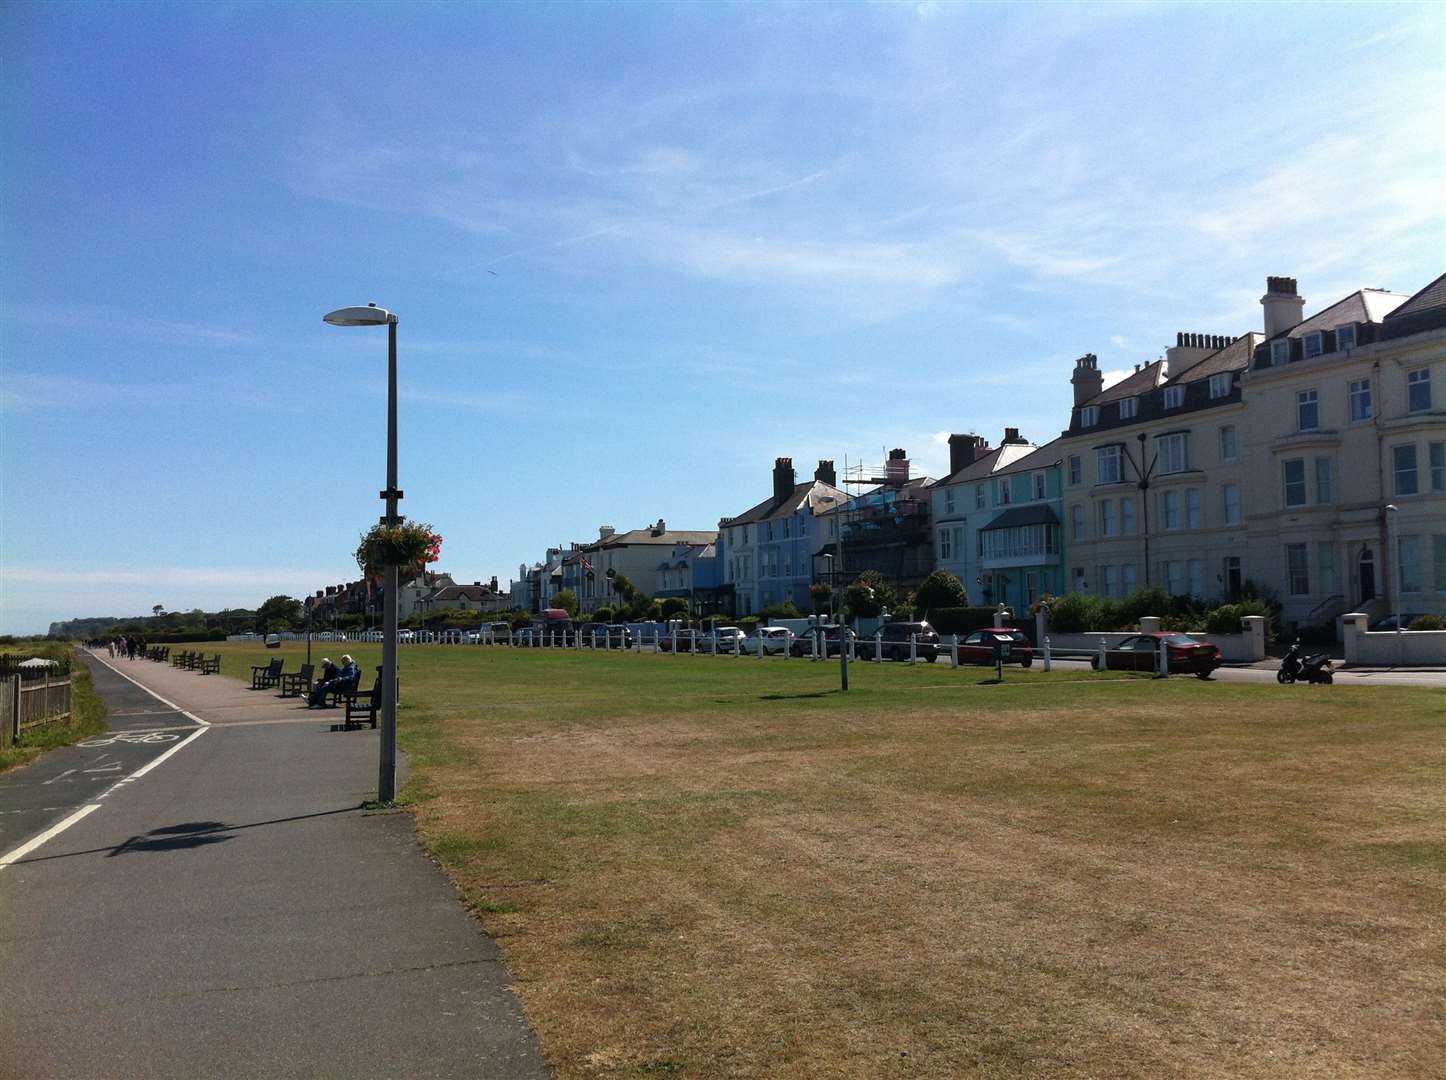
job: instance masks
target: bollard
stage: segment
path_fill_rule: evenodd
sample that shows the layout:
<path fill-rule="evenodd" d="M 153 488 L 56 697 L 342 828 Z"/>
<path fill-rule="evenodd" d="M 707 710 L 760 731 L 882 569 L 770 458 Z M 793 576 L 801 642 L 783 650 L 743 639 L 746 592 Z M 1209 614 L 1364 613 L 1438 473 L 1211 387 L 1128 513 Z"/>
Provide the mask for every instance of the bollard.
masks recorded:
<path fill-rule="evenodd" d="M 1051 643 L 1048 634 L 1043 639 L 1043 671 L 1047 673 L 1051 671 Z"/>
<path fill-rule="evenodd" d="M 763 661 L 765 652 L 765 639 L 762 634 L 761 627 L 757 636 L 758 648 L 758 658 Z"/>
<path fill-rule="evenodd" d="M 1097 670 L 1102 671 L 1107 670 L 1106 657 L 1106 640 L 1102 636 L 1099 640 L 1099 646 L 1097 660 Z"/>
<path fill-rule="evenodd" d="M 952 635 L 949 650 L 951 669 L 957 669 L 959 665 L 958 642 L 958 633 Z"/>
<path fill-rule="evenodd" d="M 590 646 L 592 650 L 596 651 L 596 631 L 594 630 L 590 632 L 591 641 Z"/>
<path fill-rule="evenodd" d="M 910 654 L 909 658 L 910 664 L 916 664 L 918 659 L 917 650 L 917 633 L 911 633 L 910 638 Z"/>
<path fill-rule="evenodd" d="M 677 651 L 677 635 L 676 624 L 674 624 L 671 637 L 672 639 L 672 650 L 676 655 Z"/>
<path fill-rule="evenodd" d="M 875 631 L 874 640 L 875 647 L 873 660 L 877 663 L 882 663 L 883 659 L 882 646 L 882 629 Z"/>
<path fill-rule="evenodd" d="M 821 628 L 812 636 L 810 652 L 810 660 L 819 660 L 819 640 L 822 634 Z"/>
<path fill-rule="evenodd" d="M 1162 640 L 1157 639 L 1158 655 L 1158 673 L 1160 677 L 1167 677 L 1169 673 L 1168 650 L 1167 644 Z"/>

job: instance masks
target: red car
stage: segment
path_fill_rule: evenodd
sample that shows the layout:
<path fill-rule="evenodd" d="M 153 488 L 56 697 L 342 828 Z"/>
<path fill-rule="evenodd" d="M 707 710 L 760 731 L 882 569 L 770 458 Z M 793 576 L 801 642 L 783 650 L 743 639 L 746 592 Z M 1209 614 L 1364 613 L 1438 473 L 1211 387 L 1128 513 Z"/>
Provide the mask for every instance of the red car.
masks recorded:
<path fill-rule="evenodd" d="M 1158 650 L 1163 647 L 1168 650 L 1168 674 L 1191 674 L 1203 679 L 1208 678 L 1223 662 L 1216 645 L 1197 641 L 1182 633 L 1174 632 L 1140 633 L 1127 638 L 1106 650 L 1106 665 L 1109 669 L 1144 672 L 1158 672 Z M 1091 662 L 1096 671 L 1100 669 L 1100 661 L 1097 655 Z"/>
<path fill-rule="evenodd" d="M 1006 639 L 1010 645 L 1010 652 L 1006 662 L 1012 664 L 1017 663 L 1026 668 L 1032 666 L 1034 653 L 1028 637 L 1019 629 L 1006 627 L 982 629 L 971 633 L 959 644 L 959 662 L 971 664 L 993 664 L 995 660 L 995 642 Z M 947 654 L 947 645 L 942 649 Z"/>

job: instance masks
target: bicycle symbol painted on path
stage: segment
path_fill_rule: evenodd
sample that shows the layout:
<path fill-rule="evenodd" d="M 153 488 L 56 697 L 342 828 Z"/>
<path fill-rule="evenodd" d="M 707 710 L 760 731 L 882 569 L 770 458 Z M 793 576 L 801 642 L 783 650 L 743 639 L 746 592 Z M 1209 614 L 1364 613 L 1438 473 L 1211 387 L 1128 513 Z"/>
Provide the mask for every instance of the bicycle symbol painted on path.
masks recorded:
<path fill-rule="evenodd" d="M 126 733 L 122 732 L 105 737 L 85 741 L 76 745 L 85 748 L 96 748 L 110 746 L 117 743 L 140 744 L 155 744 L 178 740 L 180 734 L 164 732 Z"/>

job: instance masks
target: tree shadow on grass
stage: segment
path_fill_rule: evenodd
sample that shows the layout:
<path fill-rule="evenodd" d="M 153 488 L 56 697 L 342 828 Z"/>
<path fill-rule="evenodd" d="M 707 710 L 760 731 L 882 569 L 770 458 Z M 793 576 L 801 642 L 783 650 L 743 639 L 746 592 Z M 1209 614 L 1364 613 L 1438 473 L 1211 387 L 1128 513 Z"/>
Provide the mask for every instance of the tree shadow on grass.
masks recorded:
<path fill-rule="evenodd" d="M 823 691 L 804 692 L 789 694 L 767 694 L 759 696 L 759 700 L 771 701 L 828 697 L 841 693 L 838 689 Z"/>

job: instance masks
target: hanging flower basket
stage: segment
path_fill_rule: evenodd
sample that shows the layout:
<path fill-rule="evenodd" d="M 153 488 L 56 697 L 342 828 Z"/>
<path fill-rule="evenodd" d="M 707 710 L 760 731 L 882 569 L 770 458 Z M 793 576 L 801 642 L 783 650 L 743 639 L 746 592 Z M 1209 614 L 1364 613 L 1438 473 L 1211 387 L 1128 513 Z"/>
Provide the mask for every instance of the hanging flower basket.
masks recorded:
<path fill-rule="evenodd" d="M 384 569 L 394 565 L 400 568 L 403 575 L 420 573 L 430 563 L 436 562 L 439 558 L 443 538 L 430 525 L 407 520 L 398 526 L 377 525 L 361 536 L 355 555 L 358 566 L 368 578 L 379 578 Z"/>

